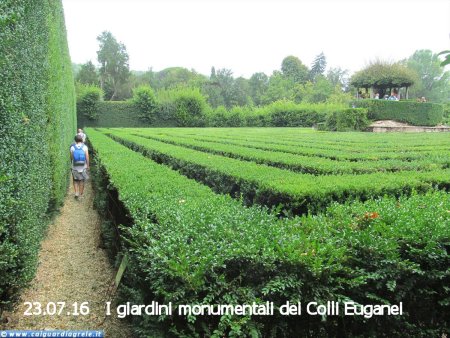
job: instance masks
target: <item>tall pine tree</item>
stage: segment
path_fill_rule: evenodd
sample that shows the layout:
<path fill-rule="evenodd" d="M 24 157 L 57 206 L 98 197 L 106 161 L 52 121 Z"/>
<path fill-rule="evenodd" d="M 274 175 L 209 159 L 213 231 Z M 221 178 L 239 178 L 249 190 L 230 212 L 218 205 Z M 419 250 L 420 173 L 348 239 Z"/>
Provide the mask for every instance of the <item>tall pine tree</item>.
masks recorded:
<path fill-rule="evenodd" d="M 310 80 L 314 82 L 319 75 L 323 75 L 324 72 L 326 67 L 326 58 L 323 52 L 322 52 L 318 55 L 317 55 L 314 61 L 311 66 L 310 75 Z"/>

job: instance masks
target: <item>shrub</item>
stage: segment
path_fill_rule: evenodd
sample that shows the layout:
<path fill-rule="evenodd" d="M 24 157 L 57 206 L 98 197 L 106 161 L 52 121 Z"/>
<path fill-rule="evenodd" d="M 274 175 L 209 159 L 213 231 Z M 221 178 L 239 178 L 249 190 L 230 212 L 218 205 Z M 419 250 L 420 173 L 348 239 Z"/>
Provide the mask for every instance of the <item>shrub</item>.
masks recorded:
<path fill-rule="evenodd" d="M 225 106 L 218 106 L 215 110 L 210 112 L 208 116 L 208 126 L 215 127 L 225 127 L 227 124 L 227 120 L 226 122 L 228 112 Z"/>
<path fill-rule="evenodd" d="M 443 107 L 441 104 L 429 103 L 423 103 L 407 101 L 400 101 L 378 100 L 372 99 L 374 100 L 359 100 L 353 102 L 354 107 L 368 108 L 368 118 L 372 120 L 393 120 L 407 123 L 418 126 L 434 126 L 442 122 L 443 112 Z"/>
<path fill-rule="evenodd" d="M 133 89 L 133 102 L 140 114 L 139 117 L 144 121 L 152 124 L 155 120 L 155 114 L 158 106 L 157 104 L 155 95 L 153 89 L 149 86 L 144 85 Z"/>
<path fill-rule="evenodd" d="M 334 131 L 362 131 L 366 129 L 369 125 L 369 121 L 367 118 L 367 110 L 360 108 L 351 108 L 349 109 L 339 110 L 332 113 L 328 115 L 325 122 L 325 126 L 327 130 Z"/>
<path fill-rule="evenodd" d="M 443 124 L 448 125 L 450 125 L 450 102 L 448 102 L 443 105 Z"/>
<path fill-rule="evenodd" d="M 179 87 L 181 88 L 168 89 L 158 92 L 158 99 L 161 105 L 161 112 L 164 118 L 175 121 L 176 125 L 181 127 L 194 126 L 203 126 L 206 124 L 205 120 L 208 107 L 204 96 L 203 96 L 198 88 Z"/>
<path fill-rule="evenodd" d="M 244 127 L 246 124 L 245 115 L 246 113 L 242 107 L 239 107 L 235 106 L 237 107 L 232 107 L 228 112 L 226 117 L 227 123 L 226 122 L 226 127 Z"/>
<path fill-rule="evenodd" d="M 301 126 L 306 127 L 310 127 L 325 121 L 326 113 L 329 112 L 345 108 L 345 105 L 339 103 L 335 104 L 330 103 L 322 104 L 297 104 L 288 100 L 280 100 L 263 107 L 255 108 L 251 106 L 237 107 L 228 110 L 224 107 L 219 107 L 211 113 L 208 119 L 209 126 L 218 127 L 242 127 L 246 126 L 255 127 L 297 127 Z"/>
<path fill-rule="evenodd" d="M 79 110 L 84 114 L 84 116 L 91 120 L 98 120 L 99 116 L 98 111 L 98 104 L 103 98 L 103 93 L 102 89 L 94 85 L 77 84 L 77 102 Z"/>

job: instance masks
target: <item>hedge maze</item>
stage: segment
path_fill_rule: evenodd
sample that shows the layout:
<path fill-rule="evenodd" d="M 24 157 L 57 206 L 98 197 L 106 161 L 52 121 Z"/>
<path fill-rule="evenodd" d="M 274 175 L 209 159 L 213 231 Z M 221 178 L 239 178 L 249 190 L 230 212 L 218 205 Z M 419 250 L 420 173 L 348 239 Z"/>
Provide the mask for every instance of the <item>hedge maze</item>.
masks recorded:
<path fill-rule="evenodd" d="M 113 190 L 130 220 L 120 228 L 120 255 L 128 254 L 129 263 L 122 287 L 122 300 L 142 305 L 156 301 L 160 304 L 261 304 L 271 300 L 277 308 L 288 301 L 305 303 L 309 301 L 351 300 L 360 304 L 403 304 L 403 316 L 356 317 L 332 316 L 215 316 L 144 316 L 135 321 L 139 332 L 150 335 L 160 332 L 189 336 L 199 335 L 284 337 L 305 336 L 362 336 L 383 334 L 391 336 L 439 335 L 444 333 L 450 308 L 443 299 L 448 299 L 448 246 L 450 213 L 448 143 L 444 134 L 422 135 L 370 135 L 359 133 L 343 134 L 316 132 L 306 129 L 229 129 L 88 129 L 105 190 Z"/>

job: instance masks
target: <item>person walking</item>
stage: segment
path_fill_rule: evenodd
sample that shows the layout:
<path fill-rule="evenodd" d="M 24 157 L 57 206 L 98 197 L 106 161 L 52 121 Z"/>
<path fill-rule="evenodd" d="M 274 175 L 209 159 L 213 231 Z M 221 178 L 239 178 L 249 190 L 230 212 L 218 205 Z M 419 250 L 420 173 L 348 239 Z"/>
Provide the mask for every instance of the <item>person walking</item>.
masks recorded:
<path fill-rule="evenodd" d="M 82 138 L 82 142 L 85 143 L 86 141 L 86 135 L 81 128 L 78 128 L 77 131 L 77 135 L 80 135 Z"/>
<path fill-rule="evenodd" d="M 83 139 L 81 135 L 77 134 L 74 139 L 75 143 L 70 148 L 70 156 L 72 164 L 72 172 L 73 182 L 75 194 L 75 198 L 79 199 L 78 198 L 83 196 L 85 179 L 88 179 L 89 162 L 89 158 L 88 147 L 83 143 Z"/>

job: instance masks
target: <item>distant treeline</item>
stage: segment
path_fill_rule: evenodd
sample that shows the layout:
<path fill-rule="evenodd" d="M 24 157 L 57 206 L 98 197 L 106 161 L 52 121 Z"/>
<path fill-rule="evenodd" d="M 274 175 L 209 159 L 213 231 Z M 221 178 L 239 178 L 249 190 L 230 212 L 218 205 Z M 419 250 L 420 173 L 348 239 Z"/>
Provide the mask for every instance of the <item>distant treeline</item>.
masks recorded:
<path fill-rule="evenodd" d="M 133 89 L 142 85 L 147 85 L 157 91 L 181 87 L 198 88 L 212 108 L 223 106 L 229 109 L 238 106 L 263 106 L 281 100 L 288 100 L 297 103 L 348 103 L 356 95 L 358 84 L 373 81 L 373 74 L 368 74 L 369 78 L 364 78 L 364 70 L 350 76 L 348 71 L 339 67 L 327 69 L 327 60 L 323 53 L 318 54 L 309 68 L 297 56 L 287 56 L 282 60 L 280 68 L 269 75 L 262 72 L 255 73 L 248 79 L 241 77 L 235 78 L 231 69 L 216 69 L 212 67 L 209 76 L 185 68 L 173 67 L 157 72 L 151 69 L 145 72 L 129 71 L 128 54 L 124 44 L 118 42 L 110 32 L 104 32 L 99 36 L 98 67 L 90 61 L 82 65 L 73 65 L 77 82 L 96 86 L 102 88 L 105 101 L 118 101 L 130 99 L 133 95 Z M 394 84 L 400 73 L 407 76 L 409 98 L 425 97 L 430 102 L 445 102 L 449 100 L 450 84 L 450 72 L 441 67 L 438 54 L 428 50 L 418 50 L 408 58 L 394 63 L 376 61 L 375 64 L 394 65 L 395 74 L 378 74 L 383 77 L 382 82 L 391 76 Z M 402 99 L 406 97 L 405 88 L 399 88 Z M 361 92 L 362 97 L 370 96 L 367 92 Z"/>

